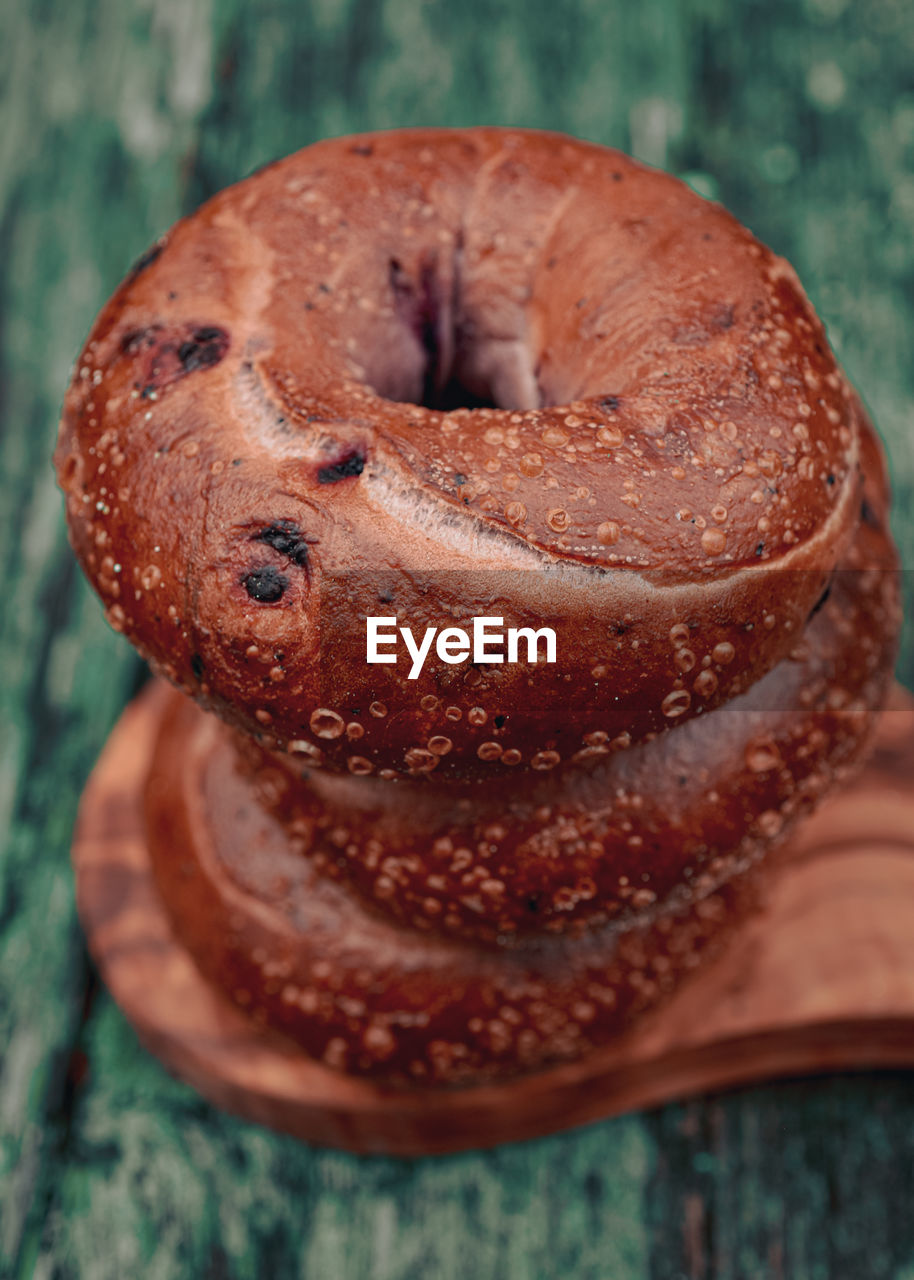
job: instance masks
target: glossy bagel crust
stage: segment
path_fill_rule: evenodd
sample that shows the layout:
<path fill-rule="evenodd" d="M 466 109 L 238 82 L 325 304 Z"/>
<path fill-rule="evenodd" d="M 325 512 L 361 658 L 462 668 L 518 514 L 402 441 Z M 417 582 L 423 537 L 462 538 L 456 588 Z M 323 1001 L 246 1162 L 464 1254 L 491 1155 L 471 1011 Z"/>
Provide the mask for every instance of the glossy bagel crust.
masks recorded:
<path fill-rule="evenodd" d="M 654 1006 L 739 923 L 736 904 L 752 897 L 746 876 L 696 900 L 689 897 L 658 919 L 645 914 L 621 935 L 602 930 L 578 939 L 550 938 L 518 950 L 480 948 L 452 938 L 422 934 L 386 920 L 335 883 L 290 844 L 287 832 L 264 807 L 238 768 L 231 742 L 187 700 L 175 700 L 165 724 L 147 792 L 147 831 L 157 885 L 182 945 L 187 947 L 201 972 L 256 1022 L 284 1032 L 314 1058 L 342 1071 L 367 1074 L 394 1084 L 453 1085 L 476 1083 L 578 1056 L 618 1035 L 633 1018 Z"/>
<path fill-rule="evenodd" d="M 763 887 L 749 874 L 762 855 L 858 763 L 868 741 L 872 708 L 883 704 L 894 648 L 898 593 L 885 529 L 872 526 L 794 655 L 733 703 L 645 745 L 606 758 L 603 767 L 514 785 L 503 798 L 475 795 L 470 807 L 451 784 L 419 789 L 313 773 L 314 792 L 295 786 L 265 760 L 246 768 L 229 734 L 183 699 L 176 702 L 160 736 L 146 794 L 147 837 L 156 882 L 179 935 L 202 971 L 256 1020 L 280 1029 L 329 1066 L 391 1080 L 454 1085 L 534 1069 L 605 1045 L 658 1003 L 712 953 Z"/>
<path fill-rule="evenodd" d="M 283 1031 L 328 1065 L 390 1079 L 453 1085 L 533 1069 L 607 1043 L 664 998 L 716 945 L 761 888 L 746 873 L 860 763 L 889 684 L 899 623 L 897 563 L 885 521 L 887 495 L 878 447 L 867 436 L 865 519 L 828 596 L 792 653 L 745 695 L 646 744 L 577 763 L 577 767 L 504 785 L 394 784 L 311 771 L 303 782 L 277 757 L 220 729 L 183 699 L 175 705 L 160 736 L 145 798 L 150 859 L 163 901 L 199 968 L 255 1018 Z"/>
<path fill-rule="evenodd" d="M 57 458 L 74 546 L 113 623 L 166 676 L 227 725 L 176 698 L 162 726 L 144 796 L 149 855 L 163 903 L 198 968 L 258 1021 L 280 1029 L 329 1065 L 398 1082 L 465 1084 L 576 1056 L 617 1036 L 710 952 L 753 885 L 747 873 L 861 758 L 890 679 L 899 625 L 897 557 L 888 532 L 889 489 L 880 445 L 792 271 L 719 207 L 613 151 L 548 133 L 476 129 L 406 131 L 321 142 L 224 191 L 170 232 L 137 266 L 96 320 L 66 399 Z M 557 632 L 557 663 L 448 665 L 432 655 L 415 681 L 407 663 L 368 665 L 364 626 L 368 614 L 392 616 L 416 634 L 483 616 Z"/>
<path fill-rule="evenodd" d="M 583 932 L 612 922 L 624 925 L 684 890 L 700 897 L 781 841 L 798 818 L 809 812 L 859 757 L 869 736 L 872 709 L 883 705 L 894 655 L 898 594 L 884 535 L 870 534 L 867 541 L 882 554 L 875 571 L 863 573 L 856 553 L 836 574 L 827 600 L 789 656 L 742 696 L 670 733 L 620 752 L 586 747 L 575 767 L 545 776 L 527 775 L 513 784 L 389 784 L 314 771 L 303 784 L 252 743 L 239 742 L 249 786 L 288 831 L 291 843 L 326 875 L 352 887 L 375 908 L 415 928 L 502 944 L 547 932 Z"/>
<path fill-rule="evenodd" d="M 788 655 L 854 538 L 861 511 L 860 459 L 867 422 L 791 269 L 727 214 L 677 181 L 605 148 L 551 134 L 499 129 L 405 131 L 320 142 L 222 192 L 165 236 L 119 288 L 94 325 L 66 398 L 57 458 L 74 546 L 115 627 L 125 632 L 157 670 L 237 727 L 311 765 L 386 778 L 430 774 L 469 781 L 549 771 L 599 744 L 621 749 L 738 697 Z M 407 680 L 408 664 L 366 665 L 364 616 L 389 613 L 419 632 L 496 612 L 510 625 L 555 626 L 558 664 L 449 666 L 430 658 L 418 680 Z"/>

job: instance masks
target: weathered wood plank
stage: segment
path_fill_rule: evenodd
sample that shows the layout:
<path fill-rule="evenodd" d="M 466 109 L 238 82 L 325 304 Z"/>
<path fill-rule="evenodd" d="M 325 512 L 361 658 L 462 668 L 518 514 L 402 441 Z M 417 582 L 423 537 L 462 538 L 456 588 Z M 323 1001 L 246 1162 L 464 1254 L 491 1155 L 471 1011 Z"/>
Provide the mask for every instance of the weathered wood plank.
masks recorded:
<path fill-rule="evenodd" d="M 340 1153 L 313 1151 L 289 1139 L 274 1137 L 210 1109 L 188 1090 L 170 1081 L 138 1046 L 116 1011 L 104 1000 L 85 1043 L 92 1073 L 79 1105 L 69 1159 L 61 1171 L 43 1248 L 61 1276 L 196 1276 L 297 1275 L 339 1278 L 377 1276 L 399 1280 L 475 1275 L 530 1280 L 543 1275 L 645 1275 L 647 1240 L 641 1220 L 641 1191 L 650 1161 L 650 1147 L 639 1119 L 629 1118 L 578 1134 L 482 1153 L 436 1160 L 357 1159 Z"/>
<path fill-rule="evenodd" d="M 0 624 L 0 829 L 7 834 L 0 870 L 0 1272 L 63 1276 L 300 1274 L 310 1276 L 648 1276 L 910 1276 L 914 1085 L 908 1077 L 864 1077 L 750 1091 L 516 1148 L 431 1162 L 364 1161 L 302 1148 L 214 1113 L 146 1057 L 103 993 L 80 1031 L 85 978 L 73 915 L 66 845 L 79 788 L 135 676 L 135 664 L 72 572 L 47 461 L 66 371 L 94 312 L 132 259 L 184 209 L 258 164 L 325 134 L 400 124 L 502 122 L 554 127 L 615 144 L 690 176 L 794 261 L 888 441 L 899 499 L 895 526 L 908 565 L 914 563 L 914 469 L 911 272 L 914 201 L 914 19 L 898 0 L 746 0 L 571 0 L 566 4 L 372 0 L 219 0 L 6 0 L 0 56 L 3 120 L 0 138 L 0 548 L 6 577 Z M 909 628 L 900 670 L 912 683 L 914 644 Z"/>
<path fill-rule="evenodd" d="M 651 1277 L 687 1276 L 690 1280 L 792 1280 L 831 1280 L 835 1277 L 906 1280 L 914 1273 L 914 1224 L 910 1212 L 914 1150 L 914 1080 L 911 1075 L 886 1073 L 787 1083 L 663 1109 L 647 1118 L 657 1154 L 645 1204 L 651 1241 Z"/>
<path fill-rule="evenodd" d="M 115 117 L 134 68 L 154 69 L 141 37 L 120 33 L 105 7 L 45 5 L 43 14 L 20 3 L 5 8 L 2 46 L 4 101 L 0 146 L 0 291 L 4 319 L 0 355 L 0 551 L 6 571 L 0 624 L 0 722 L 0 829 L 5 835 L 0 868 L 0 1093 L 0 1272 L 29 1247 L 53 1195 L 54 1170 L 68 1139 L 71 1054 L 82 1011 L 87 972 L 80 933 L 74 919 L 67 851 L 77 795 L 98 746 L 135 681 L 136 663 L 99 618 L 97 604 L 72 568 L 49 462 L 61 390 L 93 312 L 133 254 L 179 211 L 173 179 L 184 141 L 147 170 L 132 162 L 145 183 L 132 185 Z"/>

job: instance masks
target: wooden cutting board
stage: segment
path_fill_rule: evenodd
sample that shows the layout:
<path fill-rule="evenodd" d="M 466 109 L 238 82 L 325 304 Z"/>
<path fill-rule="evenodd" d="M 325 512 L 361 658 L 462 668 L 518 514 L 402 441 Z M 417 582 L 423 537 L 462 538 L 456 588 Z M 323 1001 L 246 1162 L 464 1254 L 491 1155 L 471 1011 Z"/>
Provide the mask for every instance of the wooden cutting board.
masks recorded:
<path fill-rule="evenodd" d="M 876 750 L 866 769 L 848 789 L 830 799 L 789 844 L 766 863 L 762 896 L 713 960 L 689 978 L 668 1003 L 646 1016 L 625 1037 L 585 1058 L 512 1081 L 457 1090 L 394 1089 L 339 1074 L 308 1058 L 292 1042 L 256 1027 L 201 977 L 173 933 L 153 887 L 144 841 L 140 796 L 160 718 L 171 691 L 154 683 L 126 710 L 106 745 L 83 796 L 73 849 L 80 915 L 100 974 L 147 1048 L 215 1104 L 309 1141 L 358 1151 L 406 1155 L 446 1152 L 528 1138 L 685 1095 L 790 1074 L 875 1066 L 914 1066 L 914 699 L 900 689 L 881 718 Z"/>

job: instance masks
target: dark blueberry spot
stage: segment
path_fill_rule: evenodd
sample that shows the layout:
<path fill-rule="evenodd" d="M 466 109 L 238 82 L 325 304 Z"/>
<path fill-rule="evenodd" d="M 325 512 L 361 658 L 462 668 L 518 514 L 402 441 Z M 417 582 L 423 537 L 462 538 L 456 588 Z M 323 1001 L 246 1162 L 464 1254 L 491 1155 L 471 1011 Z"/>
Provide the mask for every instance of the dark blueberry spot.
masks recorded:
<path fill-rule="evenodd" d="M 181 343 L 176 351 L 185 374 L 200 368 L 211 367 L 221 361 L 229 347 L 229 335 L 223 330 L 216 327 L 202 327 L 195 330 L 190 339 Z"/>
<path fill-rule="evenodd" d="M 881 527 L 877 514 L 869 502 L 864 498 L 861 505 L 861 518 L 864 523 L 873 528 L 877 529 Z"/>
<path fill-rule="evenodd" d="M 256 601 L 263 603 L 274 603 L 281 598 L 289 584 L 288 578 L 270 565 L 253 570 L 243 578 L 243 584 L 249 596 Z"/>
<path fill-rule="evenodd" d="M 355 144 L 350 149 L 351 153 L 357 155 L 367 157 L 373 155 L 374 149 L 371 144 Z"/>
<path fill-rule="evenodd" d="M 612 175 L 614 181 L 618 182 L 623 180 L 623 176 L 621 172 L 614 171 Z"/>
<path fill-rule="evenodd" d="M 304 308 L 306 311 L 310 311 L 314 310 L 314 304 L 307 300 L 304 304 Z"/>
<path fill-rule="evenodd" d="M 680 775 L 678 778 L 678 783 L 681 787 L 687 785 L 688 779 L 688 775 Z"/>
<path fill-rule="evenodd" d="M 381 590 L 378 594 L 378 598 L 379 602 L 388 604 L 393 602 L 394 598 L 394 593 L 392 589 L 388 587 Z"/>
<path fill-rule="evenodd" d="M 159 323 L 143 329 L 130 330 L 121 340 L 121 353 L 131 357 L 145 356 L 144 367 L 138 371 L 135 387 L 143 399 L 149 399 L 193 371 L 213 366 L 223 358 L 229 346 L 229 334 L 224 330 L 214 326 L 183 325 L 178 329 L 169 329 Z"/>
<path fill-rule="evenodd" d="M 455 473 L 454 482 L 459 488 L 467 483 L 467 478 L 465 474 L 461 473 Z"/>
<path fill-rule="evenodd" d="M 163 246 L 159 244 L 156 244 L 151 247 L 137 259 L 130 271 L 128 279 L 132 281 L 138 277 L 142 272 L 156 261 L 162 252 Z"/>
<path fill-rule="evenodd" d="M 610 395 L 603 398 L 599 401 L 599 407 L 607 412 L 614 412 L 618 410 L 620 403 L 620 398 L 614 395 Z"/>
<path fill-rule="evenodd" d="M 575 308 L 580 309 L 584 306 L 587 300 L 586 296 L 579 299 L 575 302 Z"/>
<path fill-rule="evenodd" d="M 198 681 L 202 679 L 204 668 L 204 664 L 202 658 L 198 653 L 193 653 L 191 660 L 191 668 L 194 676 Z"/>
<path fill-rule="evenodd" d="M 557 259 L 555 256 L 551 256 L 547 261 L 546 266 L 549 270 L 553 269 L 557 263 Z"/>
<path fill-rule="evenodd" d="M 500 728 L 504 726 L 507 717 L 503 714 L 499 714 L 494 717 L 494 723 L 496 728 Z"/>
<path fill-rule="evenodd" d="M 388 262 L 388 277 L 390 286 L 395 293 L 410 292 L 411 288 L 410 282 L 398 258 L 391 257 Z"/>
<path fill-rule="evenodd" d="M 271 524 L 255 536 L 254 540 L 270 546 L 280 554 L 288 558 L 299 567 L 307 568 L 309 556 L 307 540 L 296 523 L 288 519 L 282 519 Z"/>
<path fill-rule="evenodd" d="M 765 543 L 762 541 L 757 544 L 755 551 L 756 556 L 759 557 L 763 554 L 765 547 Z"/>
<path fill-rule="evenodd" d="M 335 463 L 319 469 L 318 474 L 318 483 L 323 484 L 335 483 L 344 479 L 360 476 L 364 468 L 365 460 L 364 455 L 356 449 Z"/>
<path fill-rule="evenodd" d="M 234 467 L 241 466 L 244 460 L 240 458 L 235 458 L 237 459 L 233 459 L 231 465 Z"/>
<path fill-rule="evenodd" d="M 809 613 L 809 620 L 819 612 L 825 604 L 831 594 L 832 584 L 830 581 L 818 600 Z"/>
<path fill-rule="evenodd" d="M 826 478 L 826 482 L 829 486 L 833 486 L 836 482 L 836 478 L 833 473 L 829 473 Z"/>
<path fill-rule="evenodd" d="M 320 283 L 318 287 L 319 291 L 326 294 L 332 292 L 331 287 L 325 283 Z"/>
<path fill-rule="evenodd" d="M 532 913 L 536 913 L 539 911 L 541 902 L 541 894 L 536 893 L 528 896 L 526 903 L 527 910 Z"/>
<path fill-rule="evenodd" d="M 121 341 L 121 353 L 128 355 L 136 355 L 144 346 L 151 347 L 156 344 L 156 336 L 162 326 L 154 325 L 144 328 L 131 330 L 124 334 Z"/>
<path fill-rule="evenodd" d="M 735 317 L 733 305 L 723 305 L 718 310 L 713 318 L 713 323 L 717 328 L 725 331 L 730 329 L 733 326 Z"/>

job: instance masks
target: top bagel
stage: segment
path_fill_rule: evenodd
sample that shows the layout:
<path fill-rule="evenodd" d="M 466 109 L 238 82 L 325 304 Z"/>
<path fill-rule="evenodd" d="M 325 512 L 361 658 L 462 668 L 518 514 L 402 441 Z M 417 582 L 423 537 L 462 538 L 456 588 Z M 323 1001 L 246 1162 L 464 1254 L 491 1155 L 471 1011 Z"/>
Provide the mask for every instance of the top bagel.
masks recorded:
<path fill-rule="evenodd" d="M 862 411 L 792 270 L 720 207 L 615 151 L 548 133 L 492 129 L 402 131 L 322 141 L 218 194 L 147 253 L 97 318 L 66 397 L 57 457 L 75 548 L 115 627 L 125 632 L 157 669 L 234 724 L 314 763 L 389 777 L 435 771 L 465 777 L 552 767 L 596 747 L 624 746 L 715 707 L 754 683 L 791 650 L 860 523 Z M 432 654 L 415 680 L 403 653 L 396 664 L 366 664 L 365 616 L 388 615 L 417 634 L 494 614 L 508 626 L 554 627 L 556 664 L 446 664 Z"/>

